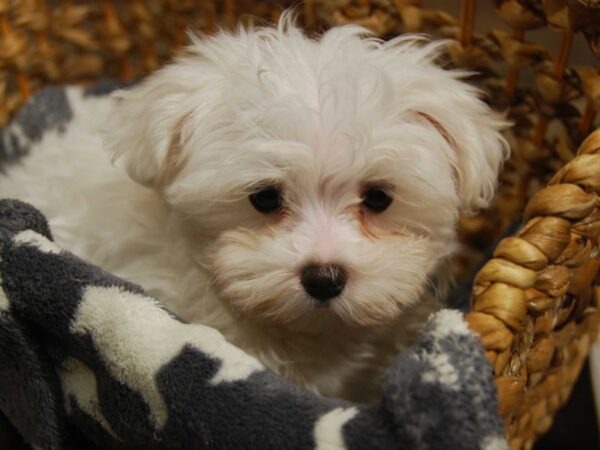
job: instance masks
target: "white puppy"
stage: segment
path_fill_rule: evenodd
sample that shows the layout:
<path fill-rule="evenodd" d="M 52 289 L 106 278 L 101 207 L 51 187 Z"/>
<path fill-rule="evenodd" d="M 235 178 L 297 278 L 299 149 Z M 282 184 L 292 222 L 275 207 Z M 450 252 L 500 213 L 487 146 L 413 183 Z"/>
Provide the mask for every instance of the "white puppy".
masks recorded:
<path fill-rule="evenodd" d="M 114 110 L 107 99 L 90 100 L 66 133 L 46 136 L 29 157 L 0 181 L 0 195 L 26 199 L 48 215 L 58 243 L 110 271 L 140 284 L 182 318 L 216 327 L 230 340 L 285 377 L 324 395 L 366 401 L 373 397 L 379 375 L 400 348 L 410 342 L 425 317 L 436 305 L 430 281 L 455 248 L 455 228 L 459 213 L 485 207 L 493 194 L 497 173 L 508 149 L 499 132 L 506 124 L 478 99 L 478 90 L 461 81 L 462 73 L 443 70 L 433 63 L 442 45 L 409 34 L 387 42 L 368 37 L 364 29 L 352 26 L 331 29 L 317 40 L 307 38 L 286 15 L 277 28 L 263 28 L 194 39 L 181 57 L 134 88 L 118 93 Z M 103 152 L 96 128 L 103 116 L 109 116 Z"/>

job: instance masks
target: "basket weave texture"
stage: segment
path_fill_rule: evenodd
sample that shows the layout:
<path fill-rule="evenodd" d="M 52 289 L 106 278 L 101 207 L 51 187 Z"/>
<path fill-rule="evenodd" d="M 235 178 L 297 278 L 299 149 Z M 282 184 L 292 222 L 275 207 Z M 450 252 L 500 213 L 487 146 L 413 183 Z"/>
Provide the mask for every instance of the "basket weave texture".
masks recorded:
<path fill-rule="evenodd" d="M 446 55 L 448 65 L 473 69 L 479 74 L 470 79 L 486 92 L 493 107 L 506 111 L 515 124 L 510 135 L 512 155 L 501 175 L 499 192 L 490 210 L 461 220 L 461 236 L 465 248 L 454 263 L 458 277 L 466 273 L 481 256 L 481 250 L 523 213 L 526 223 L 516 236 L 503 239 L 475 279 L 468 322 L 480 335 L 496 375 L 502 415 L 512 449 L 530 448 L 537 437 L 548 429 L 558 408 L 566 401 L 597 332 L 599 320 L 597 275 L 599 267 L 598 242 L 600 231 L 598 196 L 600 189 L 600 131 L 591 133 L 600 104 L 600 74 L 597 67 L 567 67 L 574 36 L 581 32 L 589 42 L 591 52 L 600 58 L 600 0 L 462 0 L 458 20 L 447 11 L 427 7 L 427 0 L 306 0 L 302 2 L 258 0 L 127 0 L 0 0 L 0 125 L 5 124 L 32 93 L 47 84 L 91 82 L 100 78 L 138 79 L 162 65 L 185 43 L 187 27 L 207 33 L 255 18 L 276 21 L 283 8 L 295 3 L 304 26 L 312 31 L 351 22 L 366 26 L 385 38 L 404 32 L 425 32 L 452 40 Z M 494 8 L 506 25 L 504 30 L 477 31 L 476 8 Z M 560 49 L 553 55 L 546 46 L 526 39 L 532 30 L 548 27 L 560 35 Z"/>

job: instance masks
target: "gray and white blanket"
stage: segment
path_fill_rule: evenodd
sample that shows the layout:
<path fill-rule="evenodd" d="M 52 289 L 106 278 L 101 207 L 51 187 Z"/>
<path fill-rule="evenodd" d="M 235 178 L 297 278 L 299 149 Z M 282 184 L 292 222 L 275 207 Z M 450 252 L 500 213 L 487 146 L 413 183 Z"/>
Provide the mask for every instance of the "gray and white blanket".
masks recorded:
<path fill-rule="evenodd" d="M 28 204 L 6 199 L 0 201 L 0 410 L 33 447 L 47 449 L 424 449 L 507 449 L 499 416 L 493 376 L 478 338 L 469 331 L 459 311 L 443 310 L 430 318 L 415 346 L 400 354 L 381 382 L 380 401 L 368 406 L 320 397 L 290 383 L 263 367 L 259 362 L 227 342 L 218 331 L 202 325 L 182 323 L 139 287 L 96 268 L 56 245 L 44 216 Z M 67 128 L 74 115 L 63 89 L 53 87 L 35 96 L 11 125 L 0 133 L 0 170 L 6 171 L 48 132 Z M 88 93 L 101 96 L 110 91 L 110 85 L 101 85 Z"/>

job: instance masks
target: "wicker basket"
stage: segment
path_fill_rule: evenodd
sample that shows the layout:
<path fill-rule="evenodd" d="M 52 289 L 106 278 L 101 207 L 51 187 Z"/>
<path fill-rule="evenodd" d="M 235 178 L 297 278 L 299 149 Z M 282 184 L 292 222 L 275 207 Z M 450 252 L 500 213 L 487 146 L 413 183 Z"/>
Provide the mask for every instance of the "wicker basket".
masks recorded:
<path fill-rule="evenodd" d="M 351 22 L 365 25 L 385 38 L 405 31 L 421 31 L 456 40 L 447 50 L 449 65 L 473 68 L 480 74 L 472 79 L 488 93 L 492 106 L 507 110 L 515 124 L 511 135 L 513 155 L 501 175 L 501 188 L 490 211 L 461 220 L 461 237 L 466 247 L 454 265 L 459 277 L 476 264 L 482 250 L 524 211 L 525 224 L 516 236 L 503 239 L 476 277 L 471 299 L 472 311 L 467 317 L 472 328 L 479 332 L 496 375 L 501 412 L 512 449 L 530 448 L 535 438 L 549 429 L 556 411 L 567 400 L 598 330 L 598 286 L 600 218 L 597 195 L 600 191 L 600 130 L 590 134 L 600 102 L 600 74 L 597 67 L 567 68 L 574 35 L 582 32 L 595 55 L 600 57 L 600 1 L 588 0 L 462 0 L 459 20 L 446 11 L 427 8 L 427 0 L 305 0 L 298 8 L 303 25 L 310 30 Z M 239 20 L 246 21 L 252 16 L 274 21 L 289 2 L 262 0 L 131 0 L 120 2 L 108 0 L 0 0 L 0 124 L 6 123 L 32 92 L 49 83 L 87 83 L 102 77 L 137 79 L 158 67 L 185 42 L 185 30 L 189 26 L 209 33 L 219 26 L 231 27 Z M 476 4 L 484 9 L 494 6 L 509 30 L 476 33 Z M 560 34 L 560 47 L 554 56 L 546 46 L 527 41 L 526 33 L 546 26 Z"/>

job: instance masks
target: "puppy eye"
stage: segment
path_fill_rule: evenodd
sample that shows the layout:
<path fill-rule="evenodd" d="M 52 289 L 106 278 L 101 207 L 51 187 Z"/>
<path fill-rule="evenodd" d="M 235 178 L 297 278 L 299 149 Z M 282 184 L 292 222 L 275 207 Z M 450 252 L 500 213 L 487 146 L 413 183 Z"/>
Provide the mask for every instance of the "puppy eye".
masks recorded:
<path fill-rule="evenodd" d="M 367 190 L 364 195 L 362 203 L 365 207 L 374 212 L 382 212 L 388 208 L 392 202 L 393 199 L 381 188 L 372 187 Z"/>
<path fill-rule="evenodd" d="M 268 214 L 280 210 L 282 207 L 282 196 L 281 189 L 271 186 L 262 189 L 250 195 L 249 198 L 251 203 L 255 209 L 262 213 Z"/>

